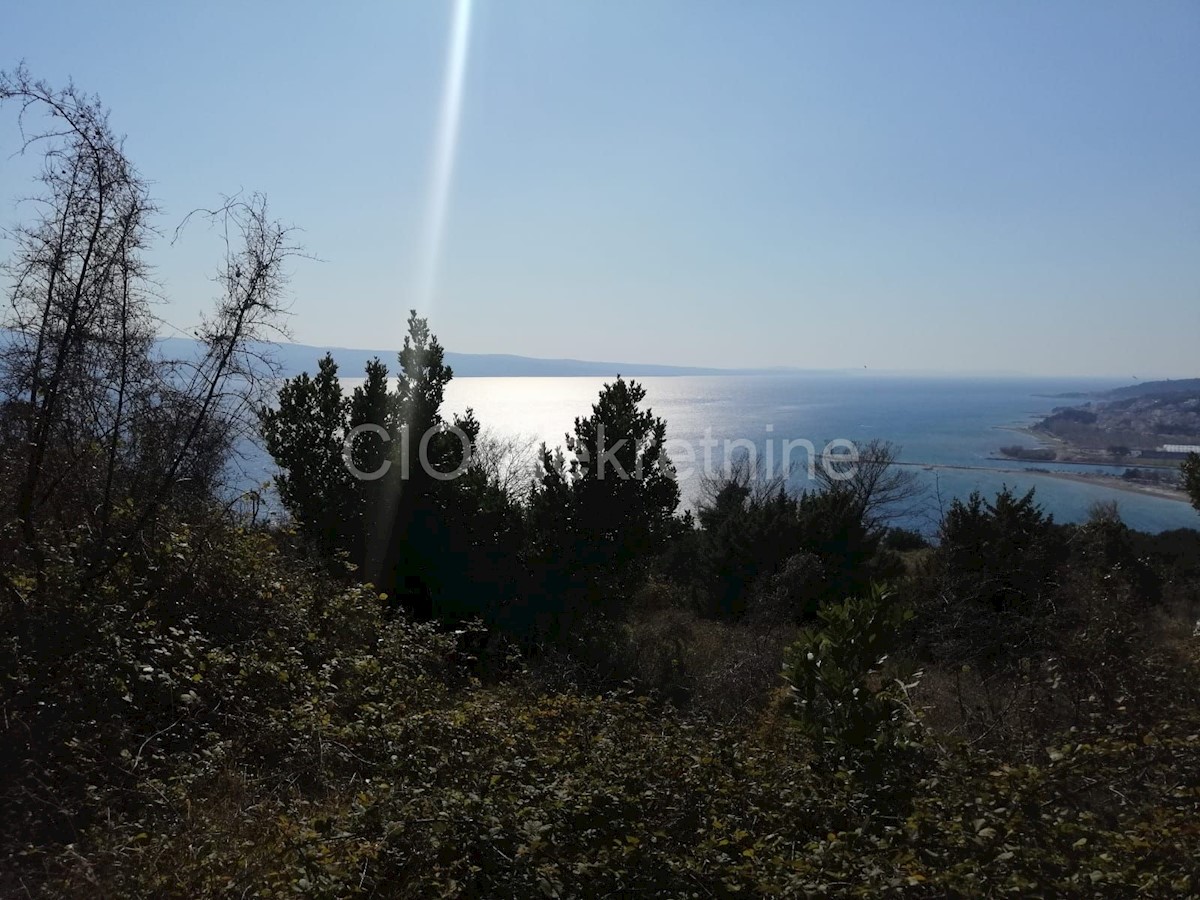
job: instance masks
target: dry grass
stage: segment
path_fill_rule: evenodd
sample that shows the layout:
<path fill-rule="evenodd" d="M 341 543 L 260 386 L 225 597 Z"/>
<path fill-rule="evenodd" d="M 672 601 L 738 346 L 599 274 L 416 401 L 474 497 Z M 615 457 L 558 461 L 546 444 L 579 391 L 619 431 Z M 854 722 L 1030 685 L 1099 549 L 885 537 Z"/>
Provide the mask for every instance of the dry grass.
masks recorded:
<path fill-rule="evenodd" d="M 762 710 L 773 690 L 779 686 L 784 648 L 796 639 L 796 628 L 784 625 L 736 625 L 705 619 L 687 610 L 666 608 L 648 611 L 632 619 L 623 630 L 630 674 L 635 680 L 679 706 L 728 722 L 748 720 Z"/>
<path fill-rule="evenodd" d="M 941 734 L 958 737 L 970 743 L 1037 751 L 1047 734 L 1100 721 L 1134 727 L 1151 712 L 1158 699 L 1181 701 L 1196 690 L 1191 683 L 1177 676 L 1200 663 L 1200 635 L 1190 606 L 1151 609 L 1141 614 L 1135 626 L 1122 629 L 1127 640 L 1114 644 L 1088 638 L 1090 632 L 1099 631 L 1097 618 L 1052 653 L 1013 661 L 1011 665 L 990 671 L 959 664 L 928 665 L 913 698 L 927 725 Z M 1115 621 L 1108 617 L 1103 623 L 1111 627 Z"/>

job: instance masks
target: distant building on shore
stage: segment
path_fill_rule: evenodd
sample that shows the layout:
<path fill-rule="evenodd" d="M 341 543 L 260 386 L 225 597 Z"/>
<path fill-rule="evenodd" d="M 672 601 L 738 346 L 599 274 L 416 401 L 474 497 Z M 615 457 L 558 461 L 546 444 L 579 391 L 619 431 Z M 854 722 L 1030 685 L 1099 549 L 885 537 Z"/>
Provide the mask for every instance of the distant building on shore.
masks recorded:
<path fill-rule="evenodd" d="M 1158 448 L 1158 450 L 1165 453 L 1185 455 L 1191 453 L 1200 453 L 1200 445 L 1166 444 Z"/>

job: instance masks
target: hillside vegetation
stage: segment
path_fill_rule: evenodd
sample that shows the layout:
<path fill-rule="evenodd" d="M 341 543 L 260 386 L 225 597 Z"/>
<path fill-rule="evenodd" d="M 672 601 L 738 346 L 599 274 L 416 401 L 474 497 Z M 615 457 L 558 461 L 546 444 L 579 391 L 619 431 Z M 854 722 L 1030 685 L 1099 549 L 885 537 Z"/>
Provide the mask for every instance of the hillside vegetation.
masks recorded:
<path fill-rule="evenodd" d="M 1104 392 L 1104 399 L 1118 400 L 1149 396 L 1156 397 L 1167 397 L 1173 395 L 1183 394 L 1193 397 L 1200 396 L 1200 378 L 1184 378 L 1142 382 L 1117 388 Z"/>
<path fill-rule="evenodd" d="M 924 502 L 885 440 L 862 444 L 858 464 L 829 468 L 803 493 L 737 465 L 712 483 L 696 514 L 683 513 L 664 443 L 668 431 L 635 381 L 615 379 L 577 419 L 564 447 L 530 455 L 490 439 L 472 412 L 447 420 L 440 401 L 453 374 L 428 323 L 414 313 L 396 364 L 369 361 L 363 384 L 346 396 L 332 357 L 279 384 L 265 380 L 257 350 L 284 309 L 286 262 L 300 251 L 258 195 L 228 199 L 209 215 L 231 239 L 217 272 L 221 293 L 194 359 L 175 362 L 156 352 L 146 249 L 153 205 L 96 100 L 51 88 L 20 71 L 0 77 L 0 99 L 49 116 L 33 143 L 46 151 L 40 213 L 14 241 L 5 352 L 0 358 L 3 519 L 0 540 L 0 895 L 40 897 L 512 897 L 908 895 L 1176 896 L 1200 891 L 1200 707 L 1197 703 L 1200 532 L 1135 533 L 1104 505 L 1082 526 L 1056 523 L 1029 492 L 950 501 L 933 540 L 892 526 L 897 510 Z M 257 432 L 280 466 L 276 487 L 291 516 L 286 528 L 262 525 L 255 495 L 232 498 L 223 480 L 236 439 Z M 1200 509 L 1200 457 L 1185 464 L 1188 488 Z"/>
<path fill-rule="evenodd" d="M 1112 457 L 1123 458 L 1135 451 L 1151 457 L 1164 444 L 1200 445 L 1200 390 L 1164 390 L 1123 394 L 1118 397 L 1090 402 L 1084 406 L 1059 408 L 1039 422 L 1036 428 L 1069 442 L 1077 448 L 1107 450 Z"/>

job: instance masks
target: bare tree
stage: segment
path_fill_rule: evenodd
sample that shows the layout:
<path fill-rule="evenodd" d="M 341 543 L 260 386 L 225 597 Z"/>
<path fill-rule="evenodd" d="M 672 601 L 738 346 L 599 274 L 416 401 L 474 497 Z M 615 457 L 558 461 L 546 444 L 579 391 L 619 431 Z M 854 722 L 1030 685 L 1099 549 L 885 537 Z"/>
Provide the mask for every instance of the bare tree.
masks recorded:
<path fill-rule="evenodd" d="M 754 459 L 748 454 L 739 454 L 727 460 L 722 470 L 715 474 L 703 474 L 700 481 L 700 498 L 697 506 L 702 509 L 712 509 L 734 500 L 739 506 L 747 503 L 762 504 L 787 491 L 789 482 L 796 469 L 794 461 L 785 471 L 776 472 L 760 471 Z"/>
<path fill-rule="evenodd" d="M 485 429 L 476 440 L 472 460 L 473 464 L 481 468 L 488 480 L 499 488 L 509 497 L 520 502 L 527 499 L 540 468 L 539 448 L 534 438 L 524 435 L 506 435 Z"/>
<path fill-rule="evenodd" d="M 267 339 L 283 334 L 289 260 L 304 253 L 293 240 L 294 229 L 270 217 L 265 196 L 257 194 L 227 198 L 219 208 L 193 211 L 176 232 L 176 238 L 188 221 L 199 216 L 220 230 L 226 253 L 216 279 L 222 293 L 212 314 L 195 333 L 201 351 L 196 359 L 166 362 L 159 388 L 170 400 L 163 454 L 150 469 L 153 487 L 146 494 L 130 528 L 99 555 L 87 578 L 105 574 L 186 483 L 197 482 L 186 493 L 206 497 L 235 440 L 256 434 L 257 412 L 264 402 L 266 390 L 277 369 L 269 354 Z"/>
<path fill-rule="evenodd" d="M 924 489 L 914 473 L 897 465 L 900 448 L 887 440 L 873 439 L 857 446 L 855 457 L 826 456 L 816 471 L 817 482 L 823 489 L 847 491 L 861 510 L 864 523 L 871 529 L 885 528 L 891 522 L 910 513 L 916 501 L 924 495 Z"/>
<path fill-rule="evenodd" d="M 162 324 L 151 308 L 157 295 L 143 255 L 154 233 L 149 221 L 156 211 L 145 182 L 129 161 L 101 103 L 70 86 L 56 91 L 21 68 L 0 75 L 0 100 L 18 104 L 23 153 L 37 145 L 42 153 L 41 192 L 30 201 L 37 211 L 31 222 L 9 230 L 15 250 L 5 264 L 11 302 L 3 317 L 4 343 L 0 364 L 0 436 L 7 446 L 5 481 L 13 486 L 19 540 L 42 576 L 42 543 L 51 525 L 56 539 L 68 534 L 87 560 L 84 584 L 106 574 L 167 505 L 186 496 L 207 500 L 237 438 L 252 431 L 266 376 L 273 374 L 263 341 L 281 331 L 289 260 L 300 253 L 291 228 L 272 219 L 262 195 L 228 197 L 218 209 L 194 211 L 186 220 L 205 219 L 219 231 L 226 251 L 216 279 L 220 293 L 214 311 L 195 333 L 198 351 L 191 359 L 167 360 L 158 351 L 156 333 Z M 116 517 L 118 503 L 129 511 Z"/>
<path fill-rule="evenodd" d="M 189 399 L 182 454 L 170 464 L 176 469 L 186 460 L 186 450 L 200 438 L 205 428 L 218 424 L 223 433 L 233 438 L 257 434 L 257 410 L 261 408 L 270 379 L 278 374 L 270 353 L 269 340 L 287 334 L 282 324 L 286 311 L 287 267 L 293 258 L 304 255 L 302 248 L 294 242 L 295 229 L 270 217 L 266 197 L 255 192 L 247 197 L 230 197 L 217 209 L 195 210 L 176 231 L 177 240 L 186 224 L 198 216 L 220 231 L 225 256 L 215 279 L 221 292 L 213 313 L 201 325 L 195 334 L 202 351 L 198 359 L 174 362 L 178 372 L 187 373 L 181 395 Z"/>
<path fill-rule="evenodd" d="M 3 322 L 6 332 L 2 373 L 8 429 L 20 441 L 15 463 L 16 509 L 23 539 L 29 547 L 36 543 L 39 515 L 55 508 L 62 493 L 81 490 L 78 474 L 104 468 L 100 498 L 88 498 L 103 520 L 108 516 L 121 433 L 129 430 L 130 394 L 149 377 L 148 352 L 153 336 L 146 265 L 141 257 L 152 234 L 148 219 L 155 211 L 144 182 L 123 153 L 122 143 L 109 126 L 107 113 L 96 99 L 83 96 L 72 86 L 57 92 L 41 81 L 34 81 L 22 66 L 12 74 L 0 73 L 0 100 L 19 103 L 23 153 L 35 145 L 44 147 L 40 194 L 28 201 L 37 209 L 33 221 L 8 231 L 16 250 L 3 266 L 10 281 L 10 305 Z M 40 112 L 49 123 L 31 132 L 25 126 Z"/>

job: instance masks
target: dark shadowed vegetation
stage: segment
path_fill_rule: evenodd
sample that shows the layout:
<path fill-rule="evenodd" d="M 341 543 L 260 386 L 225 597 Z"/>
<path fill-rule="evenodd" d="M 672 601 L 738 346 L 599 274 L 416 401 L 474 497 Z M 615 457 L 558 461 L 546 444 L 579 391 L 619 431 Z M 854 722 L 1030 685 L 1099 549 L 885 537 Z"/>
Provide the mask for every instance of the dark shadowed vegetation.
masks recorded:
<path fill-rule="evenodd" d="M 0 100 L 20 110 L 44 165 L 38 210 L 11 242 L 0 421 L 5 476 L 0 482 L 0 896 L 64 897 L 456 897 L 927 895 L 1164 896 L 1198 892 L 1200 765 L 1196 623 L 1200 610 L 1200 533 L 1136 534 L 1106 505 L 1079 526 L 1054 522 L 1030 491 L 951 501 L 934 536 L 896 528 L 896 513 L 924 502 L 887 441 L 864 443 L 857 466 L 838 464 L 802 491 L 735 465 L 686 513 L 664 447 L 669 425 L 646 408 L 643 387 L 623 378 L 606 385 L 558 450 L 492 439 L 472 414 L 443 411 L 443 391 L 453 376 L 438 340 L 415 312 L 394 370 L 378 359 L 348 396 L 328 356 L 309 373 L 277 383 L 252 348 L 280 320 L 292 241 L 258 196 L 227 200 L 212 215 L 229 237 L 218 301 L 194 359 L 168 360 L 159 350 L 146 257 L 154 210 L 101 105 L 71 89 L 56 91 L 20 70 L 0 78 Z M 280 467 L 275 487 L 290 516 L 286 527 L 265 527 L 224 486 L 232 449 L 254 427 Z M 1200 459 L 1183 466 L 1199 508 Z"/>

